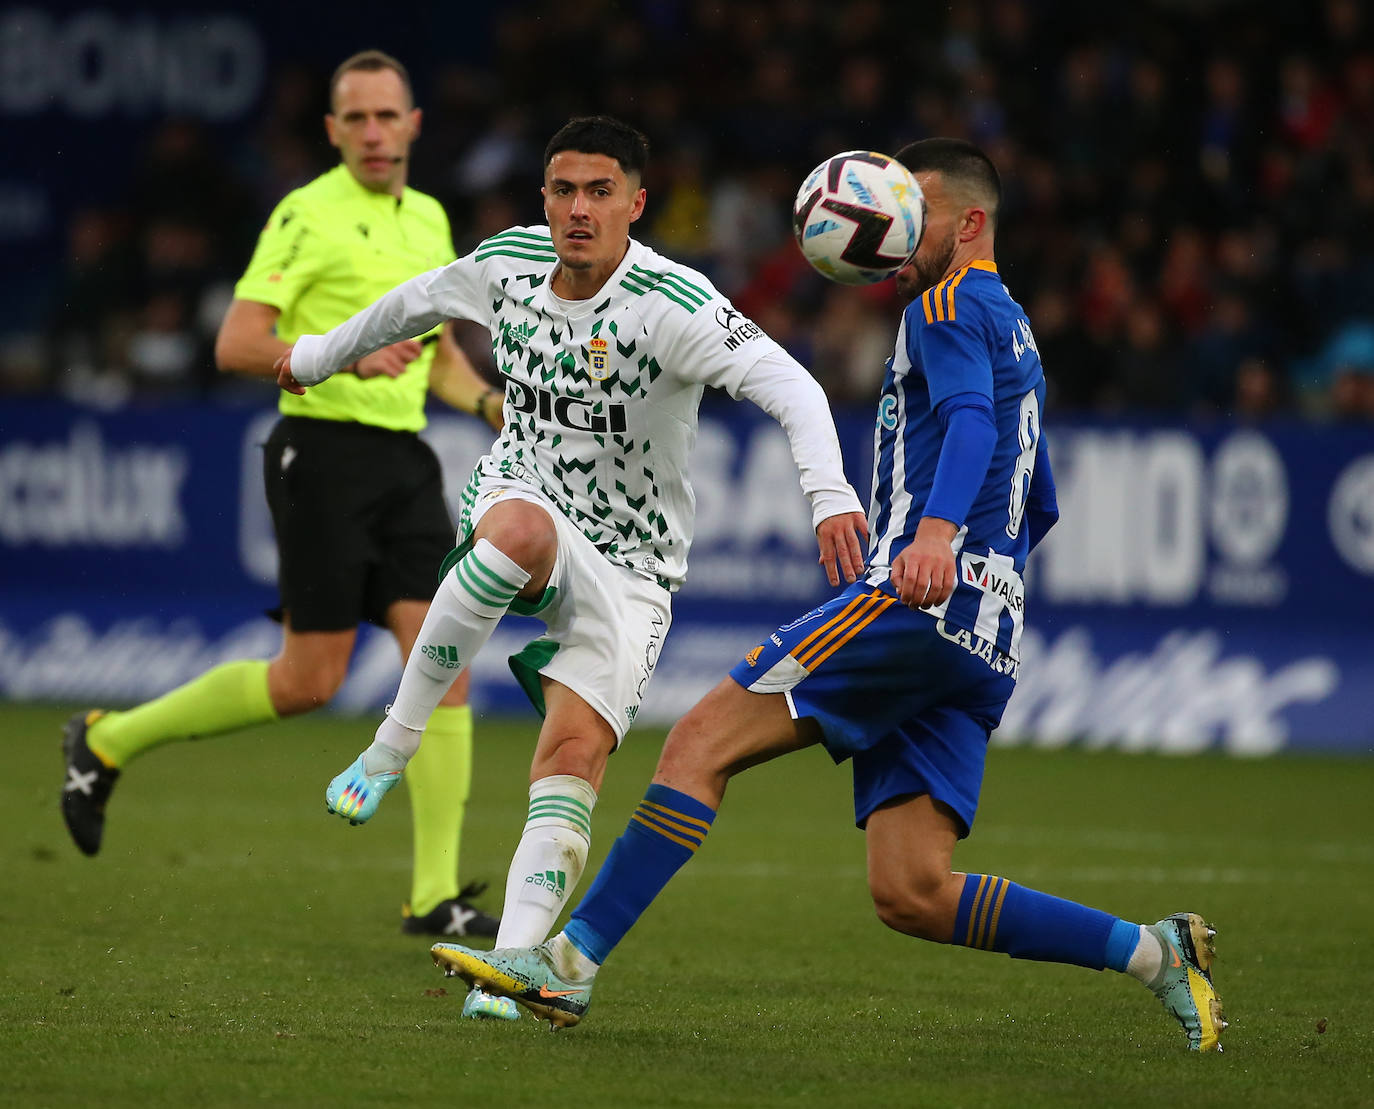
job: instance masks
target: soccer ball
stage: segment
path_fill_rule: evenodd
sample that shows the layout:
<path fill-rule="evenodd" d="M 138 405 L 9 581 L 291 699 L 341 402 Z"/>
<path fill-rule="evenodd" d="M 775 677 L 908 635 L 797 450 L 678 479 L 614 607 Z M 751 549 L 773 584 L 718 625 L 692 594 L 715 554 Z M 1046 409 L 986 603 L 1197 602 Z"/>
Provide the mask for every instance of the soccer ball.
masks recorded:
<path fill-rule="evenodd" d="M 885 280 L 907 264 L 919 245 L 925 223 L 926 203 L 917 181 L 901 163 L 886 155 L 867 151 L 848 151 L 826 159 L 807 176 L 798 192 L 793 209 L 793 230 L 801 251 L 811 265 L 824 276 L 844 285 L 863 285 Z"/>

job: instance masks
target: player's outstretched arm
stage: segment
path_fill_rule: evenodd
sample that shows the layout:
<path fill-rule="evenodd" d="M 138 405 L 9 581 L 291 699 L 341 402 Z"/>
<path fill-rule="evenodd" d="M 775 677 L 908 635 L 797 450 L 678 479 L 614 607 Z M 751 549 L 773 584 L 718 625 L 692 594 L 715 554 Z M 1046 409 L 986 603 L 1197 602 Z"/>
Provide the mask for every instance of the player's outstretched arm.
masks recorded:
<path fill-rule="evenodd" d="M 318 384 L 339 372 L 353 368 L 361 359 L 432 329 L 445 320 L 445 313 L 436 304 L 430 293 L 431 271 L 403 283 L 360 312 L 323 335 L 302 335 L 275 365 L 279 384 L 288 391 L 298 392 L 300 388 Z"/>
<path fill-rule="evenodd" d="M 856 511 L 837 514 L 824 519 L 816 529 L 820 563 L 824 568 L 830 586 L 838 586 L 841 580 L 851 584 L 857 580 L 865 565 L 865 543 L 868 537 L 868 529 L 865 514 Z"/>
<path fill-rule="evenodd" d="M 798 469 L 802 488 L 812 507 L 812 521 L 819 537 L 823 522 L 839 516 L 862 515 L 862 504 L 844 474 L 839 442 L 828 401 L 822 387 L 786 352 L 778 348 L 758 359 L 737 386 L 738 395 L 752 401 L 776 420 L 788 436 L 791 452 Z M 822 545 L 821 562 L 825 562 L 826 549 Z M 855 572 L 864 562 L 860 554 Z"/>
<path fill-rule="evenodd" d="M 381 376 L 398 377 L 404 372 L 409 363 L 419 357 L 423 349 L 421 344 L 413 340 L 405 340 L 390 345 L 363 357 L 337 372 L 350 372 L 363 379 Z M 305 388 L 290 372 L 290 358 L 293 347 L 288 347 L 273 365 L 279 387 L 299 395 L 304 394 Z"/>

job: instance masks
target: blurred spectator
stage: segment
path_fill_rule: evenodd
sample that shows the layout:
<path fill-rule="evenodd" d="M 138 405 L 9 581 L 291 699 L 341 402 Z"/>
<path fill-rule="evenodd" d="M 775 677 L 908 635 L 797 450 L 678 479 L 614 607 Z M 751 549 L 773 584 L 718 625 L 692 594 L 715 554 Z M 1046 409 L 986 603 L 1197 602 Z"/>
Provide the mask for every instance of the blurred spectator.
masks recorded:
<path fill-rule="evenodd" d="M 829 286 L 813 324 L 814 349 L 811 369 L 833 399 L 846 402 L 870 402 L 882 385 L 887 360 L 893 351 L 893 313 L 886 297 L 870 287 L 849 288 Z"/>
<path fill-rule="evenodd" d="M 1329 395 L 1330 412 L 1336 419 L 1350 421 L 1374 421 L 1374 367 L 1361 365 L 1338 366 L 1333 373 Z"/>
<path fill-rule="evenodd" d="M 1294 54 L 1283 62 L 1280 69 L 1280 122 L 1283 136 L 1302 151 L 1318 151 L 1326 146 L 1339 111 L 1339 99 L 1326 78 L 1309 57 Z"/>
<path fill-rule="evenodd" d="M 1300 382 L 1305 391 L 1308 411 L 1345 420 L 1374 420 L 1374 319 L 1357 319 L 1338 330 L 1319 354 L 1300 365 Z"/>
<path fill-rule="evenodd" d="M 679 146 L 656 156 L 653 166 L 655 202 L 648 217 L 648 237 L 674 257 L 697 268 L 708 269 L 711 265 L 711 213 L 701 151 L 695 147 Z"/>
<path fill-rule="evenodd" d="M 1227 412 L 1237 391 L 1237 374 L 1239 367 L 1249 359 L 1263 358 L 1269 348 L 1263 326 L 1254 318 L 1248 301 L 1234 291 L 1226 291 L 1219 296 L 1201 332 L 1187 341 L 1182 362 L 1188 373 L 1190 388 L 1187 392 L 1204 409 L 1213 412 Z"/>
<path fill-rule="evenodd" d="M 801 177 L 821 158 L 850 147 L 889 148 L 932 134 L 955 134 L 983 144 L 1006 173 L 998 268 L 1034 321 L 1056 409 L 1234 412 L 1247 418 L 1294 409 L 1360 413 L 1367 364 L 1330 362 L 1332 340 L 1374 305 L 1374 16 L 1361 0 L 1278 7 L 1231 2 L 1089 5 L 1077 0 L 981 0 L 921 10 L 919 34 L 910 35 L 911 7 L 891 0 L 828 4 L 813 0 L 672 0 L 634 5 L 592 0 L 576 8 L 533 0 L 492 13 L 463 63 L 436 64 L 416 90 L 427 115 L 415 180 L 441 193 L 462 251 L 500 228 L 542 219 L 538 191 L 510 184 L 538 169 L 541 138 L 573 114 L 610 110 L 645 128 L 656 148 L 648 176 L 649 204 L 635 235 L 697 264 L 747 312 L 786 334 L 788 349 L 810 352 L 836 399 L 863 396 L 873 335 L 892 336 L 897 307 L 828 286 L 808 270 L 790 239 L 790 204 Z M 0 345 L 0 388 L 34 387 L 33 369 L 4 365 L 7 350 L 43 348 L 46 383 L 112 400 L 139 390 L 211 388 L 203 340 L 222 302 L 224 276 L 241 270 L 268 202 L 333 160 L 319 136 L 321 76 L 305 61 L 290 61 L 272 72 L 259 127 L 231 146 L 206 124 L 169 119 L 152 131 L 131 174 L 127 203 L 71 215 L 67 263 L 38 344 Z M 592 80 L 550 80 L 567 57 L 582 59 Z"/>
<path fill-rule="evenodd" d="M 1206 325 L 1212 299 L 1210 285 L 1211 274 L 1205 240 L 1201 232 L 1193 226 L 1176 227 L 1167 241 L 1158 279 L 1158 293 L 1162 306 L 1168 314 L 1174 327 L 1186 335 L 1198 334 Z"/>
<path fill-rule="evenodd" d="M 1116 360 L 1115 371 L 1107 385 L 1116 394 L 1112 398 L 1120 409 L 1157 412 L 1175 410 L 1181 405 L 1183 389 L 1179 374 L 1179 352 L 1170 335 L 1160 307 L 1149 299 L 1138 299 L 1130 306 L 1124 326 L 1124 348 Z"/>
<path fill-rule="evenodd" d="M 65 279 L 58 292 L 46 330 L 50 383 L 69 392 L 122 368 L 122 358 L 112 356 L 109 339 L 115 321 L 132 310 L 133 266 L 124 232 L 123 219 L 104 209 L 86 209 L 76 213 L 69 224 Z"/>
<path fill-rule="evenodd" d="M 1047 380 L 1047 408 L 1052 411 L 1080 411 L 1097 406 L 1100 393 L 1111 384 L 1107 366 L 1101 361 L 1084 331 L 1070 296 L 1061 288 L 1045 285 L 1027 304 Z"/>
<path fill-rule="evenodd" d="M 712 276 L 718 286 L 729 295 L 743 287 L 763 260 L 783 243 L 797 256 L 800 252 L 791 247 L 789 222 L 793 195 L 800 178 L 794 182 L 785 167 L 773 162 L 766 162 L 717 180 L 710 198 L 710 220 L 711 252 L 716 262 Z"/>
<path fill-rule="evenodd" d="M 1249 420 L 1263 420 L 1280 414 L 1287 407 L 1288 400 L 1284 384 L 1270 362 L 1261 358 L 1254 357 L 1246 359 L 1237 367 L 1232 412 L 1237 418 Z"/>

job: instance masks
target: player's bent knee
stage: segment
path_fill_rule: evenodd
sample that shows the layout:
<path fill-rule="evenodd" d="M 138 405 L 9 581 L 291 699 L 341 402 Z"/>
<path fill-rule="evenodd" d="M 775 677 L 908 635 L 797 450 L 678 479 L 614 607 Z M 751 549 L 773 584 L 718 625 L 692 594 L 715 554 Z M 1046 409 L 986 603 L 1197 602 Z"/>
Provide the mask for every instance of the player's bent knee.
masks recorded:
<path fill-rule="evenodd" d="M 877 916 L 884 925 L 900 933 L 922 939 L 943 941 L 948 939 L 948 928 L 938 935 L 935 918 L 922 905 L 906 902 L 874 899 L 874 905 Z"/>
<path fill-rule="evenodd" d="M 536 578 L 552 566 L 557 552 L 557 532 L 553 521 L 543 509 L 526 501 L 512 500 L 490 510 L 478 526 L 475 536 L 485 539 Z"/>
<path fill-rule="evenodd" d="M 871 883 L 870 889 L 876 914 L 882 923 L 895 931 L 918 938 L 948 943 L 953 925 L 953 921 L 946 898 L 940 896 L 942 891 L 939 883 L 912 883 L 890 884 Z"/>
<path fill-rule="evenodd" d="M 722 792 L 731 775 L 730 761 L 725 752 L 711 744 L 707 734 L 675 727 L 665 742 L 660 754 L 656 775 L 665 775 L 681 785 L 686 782 L 711 783 L 718 792 Z"/>
<path fill-rule="evenodd" d="M 761 761 L 779 737 L 775 733 L 792 729 L 790 717 L 785 718 L 782 729 L 768 718 L 752 715 L 760 708 L 758 695 L 747 693 L 728 677 L 677 722 L 670 731 L 660 755 L 659 770 L 680 780 L 713 781 L 721 791 L 733 775 Z"/>
<path fill-rule="evenodd" d="M 599 737 L 577 735 L 566 738 L 548 750 L 538 753 L 532 765 L 531 774 L 532 781 L 555 775 L 571 775 L 592 783 L 594 788 L 598 786 L 604 774 L 607 761 L 614 742 L 613 737 L 609 742 Z"/>

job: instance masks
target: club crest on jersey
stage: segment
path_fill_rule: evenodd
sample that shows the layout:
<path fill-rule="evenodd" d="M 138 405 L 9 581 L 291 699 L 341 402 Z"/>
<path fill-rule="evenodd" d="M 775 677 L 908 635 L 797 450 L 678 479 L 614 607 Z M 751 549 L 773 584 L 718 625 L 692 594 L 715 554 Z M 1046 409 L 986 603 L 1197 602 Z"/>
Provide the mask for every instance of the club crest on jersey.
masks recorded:
<path fill-rule="evenodd" d="M 595 380 L 600 381 L 605 379 L 608 375 L 608 345 L 605 339 L 597 337 L 589 340 L 589 374 Z"/>

